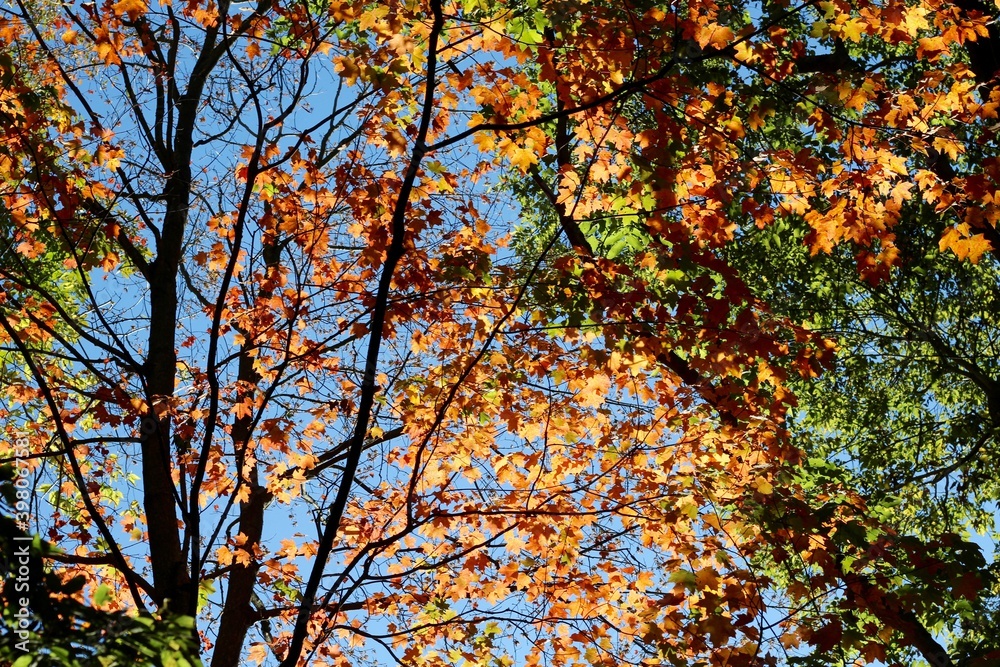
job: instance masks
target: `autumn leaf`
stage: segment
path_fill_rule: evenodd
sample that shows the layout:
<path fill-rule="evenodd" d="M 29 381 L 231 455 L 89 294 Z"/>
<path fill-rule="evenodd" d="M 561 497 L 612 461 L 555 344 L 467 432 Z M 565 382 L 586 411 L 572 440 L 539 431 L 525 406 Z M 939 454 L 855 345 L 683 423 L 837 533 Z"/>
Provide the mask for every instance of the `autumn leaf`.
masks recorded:
<path fill-rule="evenodd" d="M 700 27 L 697 39 L 699 46 L 704 49 L 709 46 L 719 49 L 725 48 L 734 38 L 734 33 L 731 28 L 714 23 L 710 23 Z"/>
<path fill-rule="evenodd" d="M 408 146 L 406 139 L 400 131 L 393 128 L 386 132 L 385 137 L 388 146 L 390 155 L 399 156 L 406 153 Z"/>
<path fill-rule="evenodd" d="M 250 647 L 247 657 L 247 660 L 253 662 L 258 665 L 262 665 L 267 660 L 269 652 L 266 644 L 262 643 L 253 643 Z"/>
<path fill-rule="evenodd" d="M 120 64 L 121 60 L 114 44 L 108 41 L 98 41 L 96 47 L 98 55 L 106 65 L 113 65 Z"/>
<path fill-rule="evenodd" d="M 148 8 L 145 0 L 120 0 L 113 5 L 113 10 L 118 16 L 127 15 L 130 21 L 134 21 L 147 12 Z"/>
<path fill-rule="evenodd" d="M 843 628 L 838 620 L 832 620 L 821 628 L 812 632 L 809 638 L 809 643 L 815 646 L 821 651 L 826 651 L 830 650 L 838 644 L 843 634 Z"/>
<path fill-rule="evenodd" d="M 901 205 L 905 201 L 909 200 L 912 196 L 910 192 L 914 185 L 912 182 L 906 181 L 901 181 L 894 186 L 893 187 L 890 196 L 892 200 Z"/>
<path fill-rule="evenodd" d="M 513 146 L 509 152 L 510 160 L 511 164 L 523 173 L 527 173 L 530 169 L 537 161 L 537 156 L 535 152 L 529 149 Z"/>
<path fill-rule="evenodd" d="M 948 156 L 952 160 L 957 159 L 958 155 L 964 151 L 964 147 L 957 141 L 949 137 L 935 136 L 932 142 L 933 147 L 938 151 Z"/>
<path fill-rule="evenodd" d="M 992 249 L 992 245 L 982 233 L 969 234 L 968 225 L 964 224 L 949 228 L 942 236 L 939 242 L 939 249 L 942 253 L 950 249 L 960 261 L 967 259 L 973 263 L 978 262 L 982 255 Z"/>
<path fill-rule="evenodd" d="M 63 550 L 38 557 L 51 580 L 84 582 L 67 595 L 88 611 L 70 634 L 33 617 L 45 649 L 87 645 L 107 665 L 117 623 L 184 616 L 187 642 L 206 635 L 215 644 L 161 657 L 165 664 L 331 664 L 386 651 L 415 666 L 473 665 L 780 664 L 787 649 L 816 664 L 856 659 L 934 662 L 906 637 L 951 641 L 924 623 L 964 629 L 994 603 L 973 560 L 934 546 L 941 525 L 965 533 L 996 500 L 994 475 L 977 461 L 993 447 L 988 379 L 992 376 L 991 253 L 1000 167 L 993 135 L 1000 101 L 982 55 L 997 45 L 986 16 L 923 2 L 782 6 L 780 15 L 749 5 L 519 2 L 264 3 L 249 11 L 238 3 L 114 1 L 53 19 L 39 3 L 14 3 L 0 28 L 0 237 L 13 251 L 0 261 L 0 457 L 22 465 L 39 489 L 30 523 Z"/>

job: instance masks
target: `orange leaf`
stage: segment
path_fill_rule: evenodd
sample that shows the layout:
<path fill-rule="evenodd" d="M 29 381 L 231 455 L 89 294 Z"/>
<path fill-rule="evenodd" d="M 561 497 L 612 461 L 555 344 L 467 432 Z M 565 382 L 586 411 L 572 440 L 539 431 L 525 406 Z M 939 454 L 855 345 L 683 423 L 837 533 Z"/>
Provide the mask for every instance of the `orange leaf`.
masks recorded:
<path fill-rule="evenodd" d="M 390 154 L 397 157 L 406 153 L 407 147 L 407 143 L 406 139 L 400 131 L 394 128 L 388 131 L 385 135 L 385 139 L 387 143 Z"/>
<path fill-rule="evenodd" d="M 733 30 L 727 27 L 714 23 L 709 23 L 701 28 L 698 34 L 697 40 L 700 47 L 704 49 L 709 46 L 719 49 L 723 48 L 729 44 L 735 36 Z"/>
<path fill-rule="evenodd" d="M 134 21 L 140 16 L 146 13 L 148 7 L 143 0 L 120 0 L 111 7 L 116 15 L 120 16 L 126 13 L 130 20 Z"/>

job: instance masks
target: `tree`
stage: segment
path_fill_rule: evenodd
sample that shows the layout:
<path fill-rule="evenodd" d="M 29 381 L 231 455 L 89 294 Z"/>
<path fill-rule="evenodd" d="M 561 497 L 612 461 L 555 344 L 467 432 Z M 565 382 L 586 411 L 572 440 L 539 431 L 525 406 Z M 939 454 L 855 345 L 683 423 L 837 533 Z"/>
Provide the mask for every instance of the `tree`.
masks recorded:
<path fill-rule="evenodd" d="M 197 617 L 203 650 L 213 665 L 329 663 L 392 658 L 411 665 L 661 662 L 753 665 L 794 658 L 876 661 L 902 645 L 936 666 L 954 663 L 927 623 L 934 606 L 900 594 L 903 586 L 944 589 L 942 603 L 975 596 L 981 585 L 960 539 L 900 535 L 836 474 L 799 468 L 805 457 L 786 429 L 790 376 L 815 377 L 832 360 L 834 343 L 770 306 L 730 253 L 752 244 L 748 227 L 786 220 L 808 225 L 813 250 L 853 244 L 864 279 L 884 280 L 900 260 L 894 230 L 916 188 L 933 205 L 971 211 L 943 235 L 943 244 L 974 260 L 989 248 L 989 187 L 964 198 L 957 186 L 964 140 L 988 135 L 993 98 L 970 82 L 985 65 L 974 45 L 994 38 L 982 7 L 825 3 L 747 5 L 529 2 L 253 3 L 121 0 L 44 9 L 19 1 L 0 21 L 0 41 L 22 60 L 3 65 L 1 193 L 12 232 L 0 269 L 0 339 L 23 373 L 5 394 L 19 412 L 5 427 L 30 443 L 38 526 L 62 551 L 47 554 L 50 565 L 110 611 L 157 608 Z M 83 301 L 72 309 L 31 262 L 54 259 L 78 279 Z M 40 109 L 30 95 L 40 88 L 56 99 Z"/>
<path fill-rule="evenodd" d="M 156 617 L 149 615 L 134 617 L 123 612 L 109 613 L 81 604 L 73 597 L 84 584 L 82 576 L 65 582 L 57 573 L 45 570 L 44 558 L 53 552 L 51 545 L 24 531 L 17 519 L 18 492 L 26 488 L 26 479 L 6 466 L 0 473 L 4 476 L 0 486 L 5 507 L 0 522 L 0 544 L 3 556 L 0 562 L 6 586 L 1 600 L 3 621 L 0 657 L 6 664 L 71 667 L 104 666 L 111 664 L 168 665 L 189 666 L 186 656 L 197 655 L 197 648 L 190 630 L 194 619 L 165 613 Z M 108 595 L 108 587 L 99 587 L 94 596 L 97 605 Z"/>
<path fill-rule="evenodd" d="M 758 293 L 770 295 L 773 307 L 789 316 L 809 320 L 815 329 L 836 338 L 840 347 L 835 367 L 821 378 L 791 384 L 798 400 L 790 428 L 793 437 L 810 455 L 809 464 L 819 476 L 835 475 L 852 487 L 862 489 L 871 509 L 891 519 L 898 532 L 932 540 L 946 536 L 979 534 L 979 543 L 995 541 L 991 503 L 997 481 L 985 468 L 993 438 L 988 391 L 995 312 L 991 285 L 995 283 L 995 263 L 989 255 L 973 266 L 937 249 L 940 222 L 921 205 L 902 219 L 896 230 L 903 264 L 875 287 L 857 277 L 854 258 L 844 251 L 815 260 L 800 242 L 803 231 L 779 225 L 742 247 L 739 261 L 757 277 Z M 996 563 L 987 569 L 978 548 L 959 542 L 945 560 L 960 563 L 982 576 L 971 599 L 937 600 L 927 610 L 929 625 L 946 628 L 958 662 L 986 656 L 997 649 L 989 620 L 996 612 Z M 933 590 L 920 594 L 934 600 Z M 956 578 L 954 585 L 969 585 Z"/>
<path fill-rule="evenodd" d="M 893 269 L 878 280 L 864 269 L 872 263 L 856 249 L 842 246 L 817 253 L 817 231 L 806 217 L 786 216 L 765 229 L 748 219 L 742 223 L 747 242 L 730 248 L 729 257 L 774 310 L 836 339 L 840 348 L 835 368 L 821 379 L 791 382 L 799 403 L 790 428 L 797 442 L 820 464 L 820 475 L 829 474 L 831 465 L 850 486 L 862 490 L 872 508 L 889 516 L 898 531 L 931 540 L 978 534 L 978 543 L 995 543 L 993 507 L 997 479 L 983 467 L 995 440 L 993 346 L 995 338 L 995 234 L 991 199 L 981 189 L 991 181 L 994 161 L 989 123 L 997 97 L 995 9 L 976 3 L 954 3 L 953 17 L 989 21 L 975 39 L 952 45 L 926 62 L 921 53 L 897 50 L 878 64 L 906 63 L 890 82 L 897 86 L 939 77 L 937 63 L 947 60 L 956 85 L 940 87 L 952 96 L 966 88 L 974 115 L 959 117 L 953 96 L 949 114 L 923 114 L 935 135 L 904 152 L 905 138 L 882 126 L 882 138 L 905 158 L 922 196 L 899 199 L 898 221 L 891 228 Z M 917 588 L 925 624 L 949 644 L 955 664 L 990 664 L 1000 655 L 992 629 L 997 611 L 996 561 L 986 568 L 977 548 L 962 542 L 944 558 L 970 570 L 947 586 L 966 593 L 949 602 L 935 590 Z M 774 125 L 783 125 L 782 140 L 807 144 L 791 110 L 780 102 Z M 848 71 L 872 70 L 870 56 L 855 48 Z M 886 105 L 861 120 L 877 130 L 876 116 L 900 113 Z M 921 48 L 940 48 L 947 39 L 924 32 Z M 948 156 L 941 132 L 962 138 L 954 153 Z M 916 591 L 903 587 L 899 594 L 911 597 Z M 907 659 L 904 646 L 895 659 Z"/>

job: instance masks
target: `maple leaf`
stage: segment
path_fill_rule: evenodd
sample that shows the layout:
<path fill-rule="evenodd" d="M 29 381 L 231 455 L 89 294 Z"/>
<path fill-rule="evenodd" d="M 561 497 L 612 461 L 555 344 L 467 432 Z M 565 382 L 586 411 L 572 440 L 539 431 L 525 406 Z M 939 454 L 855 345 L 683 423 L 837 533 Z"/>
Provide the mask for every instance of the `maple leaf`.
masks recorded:
<path fill-rule="evenodd" d="M 231 408 L 231 412 L 239 418 L 247 418 L 252 416 L 254 411 L 253 404 L 250 399 L 245 399 L 245 400 L 237 403 Z"/>
<path fill-rule="evenodd" d="M 220 547 L 216 552 L 216 558 L 220 565 L 223 567 L 227 566 L 233 562 L 233 553 L 228 548 L 224 547 Z"/>
<path fill-rule="evenodd" d="M 967 600 L 974 600 L 983 592 L 983 583 L 979 575 L 973 572 L 967 572 L 959 576 L 952 586 L 952 595 L 963 598 Z"/>
<path fill-rule="evenodd" d="M 387 143 L 390 155 L 396 156 L 400 156 L 406 153 L 408 146 L 406 139 L 398 129 L 393 128 L 386 132 L 385 137 L 386 143 Z"/>
<path fill-rule="evenodd" d="M 917 36 L 922 30 L 929 29 L 930 25 L 926 17 L 929 12 L 928 8 L 921 6 L 908 7 L 905 11 L 905 28 L 908 34 L 912 37 Z"/>
<path fill-rule="evenodd" d="M 897 368 L 892 385 L 839 380 L 837 391 L 893 395 L 889 425 L 849 428 L 866 403 L 824 390 L 835 348 L 819 332 L 851 313 L 876 313 L 850 329 L 841 349 L 868 330 L 897 326 L 877 305 L 909 294 L 906 280 L 917 281 L 937 253 L 924 252 L 942 226 L 940 249 L 978 261 L 989 250 L 1000 174 L 987 119 L 997 111 L 975 44 L 993 42 L 986 20 L 916 3 L 805 4 L 775 24 L 748 7 L 636 7 L 627 3 L 334 3 L 321 8 L 279 3 L 247 11 L 205 0 L 151 12 L 142 0 L 82 5 L 78 31 L 56 50 L 23 26 L 46 25 L 33 3 L 14 8 L 1 27 L 0 232 L 17 251 L 0 276 L 5 398 L 0 421 L 36 430 L 32 463 L 42 479 L 59 479 L 60 504 L 38 521 L 80 560 L 87 592 L 113 588 L 109 603 L 149 607 L 163 599 L 219 633 L 212 662 L 265 661 L 271 649 L 289 667 L 306 655 L 343 667 L 346 649 L 361 643 L 396 647 L 402 662 L 429 667 L 462 661 L 510 667 L 502 645 L 527 640 L 525 666 L 601 665 L 660 659 L 686 664 L 782 660 L 780 648 L 811 640 L 819 661 L 843 651 L 893 661 L 848 633 L 848 612 L 914 637 L 908 616 L 878 606 L 844 562 L 889 582 L 898 579 L 891 528 L 913 516 L 970 516 L 920 504 L 941 493 L 915 494 L 892 513 L 842 480 L 863 476 L 869 489 L 925 464 L 960 478 L 965 432 L 947 433 L 953 451 L 917 447 L 864 458 L 823 439 L 834 423 L 839 444 L 907 428 L 909 416 L 962 392 L 901 400 L 899 391 L 933 385 L 954 359 L 936 358 L 938 375 L 913 378 Z M 275 637 L 252 645 L 244 614 L 279 615 Z M 856 374 L 904 355 L 865 340 L 877 352 L 843 366 Z M 812 46 L 836 42 L 829 72 L 802 67 Z M 977 314 L 981 338 L 942 348 L 986 350 L 993 319 Z M 989 400 L 947 407 L 990 424 Z M 774 642 L 763 642 L 754 619 L 782 614 Z M 930 272 L 942 284 L 974 290 L 971 277 Z M 97 568 L 85 563 L 98 534 L 106 550 Z M 948 617 L 929 597 L 915 617 Z M 911 368 L 937 353 L 921 337 Z M 120 499 L 142 505 L 124 522 L 116 512 Z M 991 375 L 961 363 L 960 383 Z M 332 90 L 330 109 L 319 109 L 310 92 Z M 904 347 L 917 336 L 897 329 L 889 339 Z M 138 530 L 126 556 L 114 539 Z M 750 573 L 731 554 L 746 554 L 761 571 Z M 771 601 L 809 599 L 809 605 L 770 608 Z M 869 299 L 865 290 L 892 289 L 893 299 Z M 947 309 L 963 294 L 927 300 Z"/>
<path fill-rule="evenodd" d="M 837 26 L 840 35 L 845 38 L 853 42 L 860 42 L 866 27 L 866 23 L 862 20 L 851 18 Z"/>
<path fill-rule="evenodd" d="M 522 173 L 526 173 L 530 170 L 532 166 L 538 162 L 538 157 L 532 149 L 517 146 L 512 144 L 507 153 L 512 165 L 519 169 Z"/>
<path fill-rule="evenodd" d="M 267 644 L 257 642 L 251 645 L 246 659 L 257 664 L 257 665 L 261 665 L 267 660 L 269 652 Z"/>
<path fill-rule="evenodd" d="M 709 23 L 700 27 L 697 38 L 698 45 L 703 49 L 709 46 L 719 49 L 726 47 L 734 38 L 734 33 L 731 28 L 714 23 Z"/>
<path fill-rule="evenodd" d="M 969 234 L 968 224 L 963 223 L 957 226 L 948 228 L 939 241 L 939 251 L 952 250 L 960 261 L 967 259 L 974 263 L 978 262 L 982 255 L 992 249 L 992 243 L 981 233 Z"/>
<path fill-rule="evenodd" d="M 113 10 L 118 16 L 127 15 L 130 21 L 134 21 L 144 14 L 148 11 L 148 6 L 144 0 L 120 0 L 112 6 Z"/>
<path fill-rule="evenodd" d="M 896 203 L 901 204 L 905 201 L 909 200 L 912 196 L 910 192 L 915 184 L 909 181 L 901 181 L 894 186 L 893 187 L 890 196 Z"/>
<path fill-rule="evenodd" d="M 98 41 L 96 47 L 98 55 L 104 62 L 107 65 L 114 65 L 122 63 L 114 44 L 109 41 Z"/>
<path fill-rule="evenodd" d="M 30 259 L 35 259 L 45 253 L 45 246 L 37 241 L 23 241 L 16 246 L 17 252 Z"/>
<path fill-rule="evenodd" d="M 964 148 L 959 142 L 954 139 L 949 137 L 935 136 L 933 140 L 932 144 L 936 150 L 947 155 L 951 160 L 955 160 L 960 153 L 964 152 Z"/>
<path fill-rule="evenodd" d="M 809 643 L 815 646 L 820 651 L 828 651 L 834 648 L 840 640 L 843 635 L 843 629 L 839 620 L 835 619 L 829 622 L 821 628 L 812 632 L 809 637 Z"/>
<path fill-rule="evenodd" d="M 941 55 L 948 53 L 949 50 L 943 37 L 939 36 L 921 38 L 918 42 L 919 45 L 916 53 L 918 58 L 922 58 L 926 57 L 932 62 L 936 61 Z"/>

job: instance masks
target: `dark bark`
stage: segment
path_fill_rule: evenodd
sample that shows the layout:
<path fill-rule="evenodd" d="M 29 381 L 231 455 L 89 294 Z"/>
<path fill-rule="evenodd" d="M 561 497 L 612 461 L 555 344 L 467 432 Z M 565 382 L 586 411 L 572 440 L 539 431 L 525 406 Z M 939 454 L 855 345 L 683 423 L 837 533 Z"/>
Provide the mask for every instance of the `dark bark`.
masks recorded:
<path fill-rule="evenodd" d="M 395 204 L 390 224 L 391 239 L 381 273 L 369 326 L 369 338 L 358 406 L 357 418 L 344 464 L 344 470 L 336 496 L 330 508 L 317 548 L 316 559 L 309 575 L 287 653 L 280 667 L 295 667 L 301 655 L 308 630 L 308 626 L 325 568 L 353 487 L 354 479 L 364 448 L 372 411 L 378 389 L 376 382 L 383 330 L 388 314 L 390 293 L 395 270 L 405 251 L 409 202 L 423 158 L 430 150 L 427 139 L 434 113 L 434 95 L 437 84 L 437 51 L 445 20 L 440 0 L 430 0 L 433 20 L 428 40 L 427 65 L 424 98 L 417 131 L 407 168 Z"/>
<path fill-rule="evenodd" d="M 239 484 L 249 487 L 249 498 L 240 504 L 238 530 L 247 537 L 242 547 L 252 555 L 247 563 L 234 563 L 228 581 L 228 586 L 211 663 L 211 667 L 238 667 L 247 633 L 259 616 L 251 604 L 260 564 L 252 556 L 255 546 L 260 543 L 263 527 L 264 509 L 271 496 L 260 483 L 259 467 L 255 460 L 244 477 L 252 434 L 255 423 L 254 415 L 244 413 L 234 420 L 231 432 Z M 256 345 L 253 338 L 249 337 L 240 348 L 237 383 L 240 388 L 236 401 L 252 400 L 259 393 L 258 386 L 262 378 L 254 367 L 255 358 L 252 354 Z M 263 253 L 268 279 L 277 275 L 280 256 L 280 245 L 266 245 Z M 274 291 L 267 287 L 261 287 L 257 297 L 258 303 L 269 300 Z"/>
<path fill-rule="evenodd" d="M 161 605 L 168 601 L 172 610 L 193 616 L 197 614 L 196 585 L 189 572 L 181 542 L 177 508 L 179 499 L 172 479 L 171 424 L 169 404 L 174 394 L 176 378 L 177 280 L 191 197 L 191 165 L 195 122 L 204 87 L 222 52 L 216 47 L 217 27 L 207 31 L 185 93 L 177 102 L 176 127 L 166 168 L 169 174 L 163 192 L 166 209 L 156 247 L 156 258 L 149 268 L 150 327 L 147 358 L 144 368 L 146 392 L 150 413 L 146 415 L 147 433 L 142 443 L 143 503 L 147 521 L 156 602 Z M 223 2 L 219 9 L 220 16 L 226 16 L 229 2 Z"/>
<path fill-rule="evenodd" d="M 172 193 L 173 204 L 164 224 L 164 242 L 158 244 L 158 256 L 152 267 L 150 285 L 150 330 L 147 359 L 144 368 L 148 404 L 152 414 L 146 416 L 143 423 L 142 464 L 144 507 L 147 520 L 153 578 L 157 605 L 170 600 L 170 607 L 185 614 L 190 606 L 189 578 L 180 540 L 175 487 L 171 475 L 173 457 L 170 448 L 171 422 L 168 409 L 174 391 L 176 367 L 175 339 L 177 308 L 176 280 L 181 238 L 186 218 L 187 191 Z"/>

